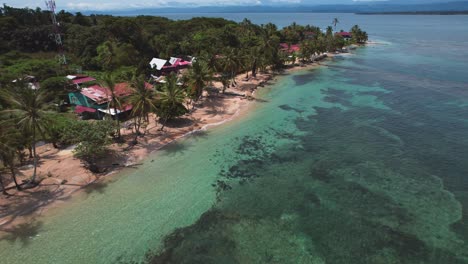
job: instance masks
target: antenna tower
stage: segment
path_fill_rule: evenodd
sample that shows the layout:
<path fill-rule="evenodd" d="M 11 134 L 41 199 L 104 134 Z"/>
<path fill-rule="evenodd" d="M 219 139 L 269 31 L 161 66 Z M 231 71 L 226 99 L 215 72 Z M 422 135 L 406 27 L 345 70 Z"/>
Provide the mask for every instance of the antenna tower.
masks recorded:
<path fill-rule="evenodd" d="M 57 21 L 55 12 L 56 8 L 56 5 L 54 0 L 46 0 L 45 2 L 47 7 L 50 12 L 53 25 L 53 30 L 54 30 L 53 34 L 55 42 L 58 47 L 58 53 L 57 57 L 61 65 L 67 65 L 67 61 L 64 50 L 64 47 L 61 36 L 60 25 Z"/>

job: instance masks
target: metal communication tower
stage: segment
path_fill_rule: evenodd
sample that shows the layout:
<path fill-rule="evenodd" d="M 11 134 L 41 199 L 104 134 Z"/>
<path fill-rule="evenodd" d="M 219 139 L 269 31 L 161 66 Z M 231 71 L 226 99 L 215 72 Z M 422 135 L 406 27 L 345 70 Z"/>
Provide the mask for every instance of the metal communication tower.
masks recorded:
<path fill-rule="evenodd" d="M 55 1 L 53 0 L 46 0 L 45 2 L 47 7 L 51 14 L 51 17 L 54 31 L 53 36 L 58 48 L 58 53 L 57 57 L 59 61 L 59 63 L 63 65 L 67 65 L 67 61 L 64 50 L 64 46 L 62 41 L 60 29 L 60 25 L 57 21 L 55 13 L 56 7 Z"/>

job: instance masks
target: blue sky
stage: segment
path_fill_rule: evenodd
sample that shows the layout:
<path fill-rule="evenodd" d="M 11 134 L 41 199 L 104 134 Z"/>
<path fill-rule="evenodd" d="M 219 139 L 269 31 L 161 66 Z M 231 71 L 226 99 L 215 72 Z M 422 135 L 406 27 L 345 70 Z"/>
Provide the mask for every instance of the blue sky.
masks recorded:
<path fill-rule="evenodd" d="M 387 0 L 127 0 L 123 1 L 109 0 L 56 0 L 57 9 L 64 9 L 72 11 L 87 10 L 106 10 L 130 8 L 133 9 L 138 8 L 161 7 L 177 7 L 202 6 L 210 5 L 211 6 L 236 5 L 250 5 L 267 4 L 265 5 L 304 4 L 316 5 L 325 4 L 351 4 L 359 2 L 381 2 Z M 44 0 L 4 0 L 3 2 L 10 6 L 19 7 L 28 7 L 33 8 L 38 7 L 45 8 Z M 438 0 L 388 0 L 388 2 L 393 2 L 397 1 L 401 3 L 416 3 L 433 2 Z"/>

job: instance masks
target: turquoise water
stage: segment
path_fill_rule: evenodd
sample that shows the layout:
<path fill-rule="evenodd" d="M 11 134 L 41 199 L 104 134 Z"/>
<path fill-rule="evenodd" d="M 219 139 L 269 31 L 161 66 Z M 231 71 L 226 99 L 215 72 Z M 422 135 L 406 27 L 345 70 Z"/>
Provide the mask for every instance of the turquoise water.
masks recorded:
<path fill-rule="evenodd" d="M 320 69 L 303 71 L 279 77 L 275 85 L 262 89 L 258 95 L 261 99 L 250 116 L 182 140 L 151 156 L 139 168 L 126 170 L 112 182 L 93 186 L 86 192 L 68 201 L 61 208 L 53 209 L 0 241 L 1 263 L 126 263 L 142 261 L 147 255 L 151 263 L 468 263 L 468 74 L 468 51 L 463 48 L 468 42 L 468 34 L 464 28 L 468 21 L 468 16 L 397 16 L 362 16 L 359 24 L 370 32 L 371 39 L 384 43 L 359 49 L 352 55 L 336 58 Z M 322 14 L 317 24 L 328 20 Z M 352 15 L 343 15 L 342 21 Z"/>

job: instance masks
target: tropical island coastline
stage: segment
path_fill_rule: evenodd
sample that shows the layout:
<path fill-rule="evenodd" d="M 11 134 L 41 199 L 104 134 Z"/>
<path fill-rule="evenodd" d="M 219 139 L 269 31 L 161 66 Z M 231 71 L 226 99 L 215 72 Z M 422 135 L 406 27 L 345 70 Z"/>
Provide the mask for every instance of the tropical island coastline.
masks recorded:
<path fill-rule="evenodd" d="M 277 78 L 281 78 L 281 76 L 269 73 L 260 73 L 255 80 L 244 81 L 245 74 L 236 75 L 236 80 L 240 83 L 242 82 L 240 89 L 230 89 L 230 96 L 220 94 L 205 97 L 199 102 L 200 106 L 185 116 L 183 121 L 192 123 L 188 125 L 174 123 L 163 131 L 158 130 L 160 125 L 151 120 L 146 134 L 139 144 L 131 148 L 121 146 L 114 144 L 110 149 L 115 153 L 121 153 L 109 159 L 100 159 L 100 166 L 106 169 L 100 173 L 91 173 L 80 160 L 73 156 L 74 146 L 62 149 L 55 149 L 50 142 L 37 148 L 43 162 L 36 172 L 40 175 L 48 175 L 31 191 L 16 191 L 13 184 L 7 187 L 10 196 L 0 197 L 0 206 L 15 205 L 4 212 L 0 218 L 0 226 L 6 230 L 44 214 L 49 208 L 60 206 L 61 201 L 66 201 L 78 192 L 86 192 L 88 188 L 94 188 L 93 184 L 97 186 L 106 181 L 112 180 L 112 176 L 127 168 L 136 168 L 144 162 L 148 162 L 147 158 L 151 154 L 172 143 L 194 133 L 202 133 L 207 130 L 247 116 L 257 103 L 255 96 L 256 91 L 275 84 Z M 311 70 L 323 66 L 318 62 L 328 57 L 322 57 L 322 59 L 313 64 L 292 66 L 280 75 L 301 71 Z M 31 175 L 33 170 L 29 165 L 19 168 L 19 175 Z M 131 140 L 132 135 L 127 129 L 123 128 L 121 134 L 127 140 Z M 247 89 L 249 96 L 247 97 L 243 88 Z M 335 54 L 330 54 L 328 58 L 332 58 Z M 213 110 L 221 113 L 212 114 Z"/>
<path fill-rule="evenodd" d="M 252 61 L 237 61 L 235 66 L 222 66 L 220 72 L 210 71 L 213 76 L 201 80 L 201 84 L 184 79 L 184 73 L 190 75 L 194 69 L 177 69 L 177 75 L 169 72 L 159 72 L 160 76 L 151 80 L 153 86 L 160 94 L 172 83 L 172 89 L 177 90 L 179 80 L 184 80 L 180 93 L 188 94 L 176 106 L 183 110 L 176 114 L 168 113 L 177 109 L 168 108 L 160 101 L 154 112 L 148 111 L 141 113 L 130 109 L 126 119 L 109 118 L 122 124 L 113 124 L 109 127 L 97 127 L 113 133 L 104 133 L 105 140 L 100 142 L 101 146 L 92 146 L 82 155 L 77 155 L 77 146 L 84 146 L 86 139 L 76 142 L 59 142 L 65 137 L 75 134 L 67 130 L 43 131 L 29 143 L 16 141 L 22 132 L 25 139 L 31 138 L 30 130 L 24 130 L 11 110 L 15 108 L 7 100 L 14 98 L 11 92 L 2 93 L 2 126 L 2 145 L 14 151 L 2 153 L 3 179 L 6 194 L 0 200 L 0 205 L 8 207 L 1 215 L 0 224 L 6 233 L 11 227 L 38 215 L 47 207 L 107 178 L 111 174 L 122 168 L 136 166 L 152 152 L 181 137 L 227 121 L 247 113 L 254 100 L 254 92 L 257 87 L 270 84 L 277 72 L 316 68 L 319 61 L 338 52 L 347 52 L 346 46 L 367 42 L 367 34 L 356 27 L 349 32 L 336 31 L 337 19 L 335 23 L 335 30 L 330 26 L 324 33 L 317 27 L 292 24 L 279 32 L 272 24 L 265 27 L 254 25 L 248 20 L 238 24 L 231 21 L 221 21 L 217 19 L 205 19 L 212 24 L 224 23 L 226 28 L 235 27 L 246 31 L 244 39 L 238 40 L 256 49 L 242 55 L 227 56 L 233 49 L 226 49 L 220 54 L 216 49 L 210 54 L 203 54 L 205 47 L 196 52 L 195 65 L 205 64 L 200 68 L 208 67 L 210 60 L 215 62 L 229 58 L 255 56 L 264 52 L 258 49 L 257 35 L 270 31 L 268 39 L 273 40 L 271 50 L 278 56 L 267 64 L 256 59 Z M 33 60 L 23 53 L 8 52 L 3 56 L 9 60 L 2 67 L 2 88 L 34 96 L 44 89 L 64 89 L 57 97 L 49 98 L 47 105 L 54 104 L 59 106 L 53 116 L 58 119 L 65 118 L 68 126 L 78 116 L 83 119 L 84 113 L 121 112 L 127 108 L 114 102 L 114 96 L 106 102 L 106 108 L 95 111 L 84 106 L 80 108 L 70 102 L 63 102 L 64 95 L 80 92 L 89 87 L 81 87 L 77 90 L 72 90 L 60 75 L 75 76 L 72 69 L 53 64 L 50 51 L 36 51 L 28 53 L 48 57 L 46 64 L 38 61 L 38 67 L 20 68 Z M 132 83 L 132 89 L 137 90 L 138 83 L 145 87 L 144 81 L 132 81 L 127 69 L 136 62 L 116 56 L 120 61 L 106 61 L 104 56 L 117 51 L 130 58 L 137 48 L 113 41 L 98 44 L 96 59 L 92 63 L 102 63 L 91 67 L 99 70 L 89 71 L 89 75 L 102 76 L 90 81 L 93 86 L 112 86 L 120 78 Z M 105 21 L 108 17 L 88 17 L 77 14 L 70 22 L 80 27 L 99 25 L 99 18 Z M 28 79 L 37 68 L 56 68 L 56 72 L 45 74 L 52 77 L 42 79 L 36 74 L 34 82 Z M 155 70 L 147 66 L 147 60 L 140 70 L 140 74 L 153 77 Z M 101 121 L 78 121 L 88 131 Z M 28 159 L 17 155 L 27 153 L 28 147 L 33 150 L 35 157 Z M 39 16 L 44 12 L 24 9 L 29 16 Z M 48 88 L 44 83 L 54 83 L 49 78 L 62 78 Z M 208 36 L 199 36 L 201 30 L 194 33 L 194 39 Z M 128 18 L 120 18 L 122 23 L 131 23 Z M 355 39 L 356 33 L 363 33 L 363 38 Z M 15 16 L 10 13 L 3 11 L 4 17 Z M 166 55 L 170 50 L 163 50 L 158 55 Z M 30 181 L 28 175 L 35 175 L 36 180 Z M 107 72 L 118 72 L 118 78 Z M 94 156 L 96 149 L 100 152 L 99 158 Z M 86 64 L 87 57 L 82 59 L 81 63 Z M 239 45 L 238 50 L 247 48 Z M 122 33 L 118 31 L 114 37 Z M 15 43 L 14 35 L 11 41 Z M 202 38 L 201 43 L 207 42 Z"/>

